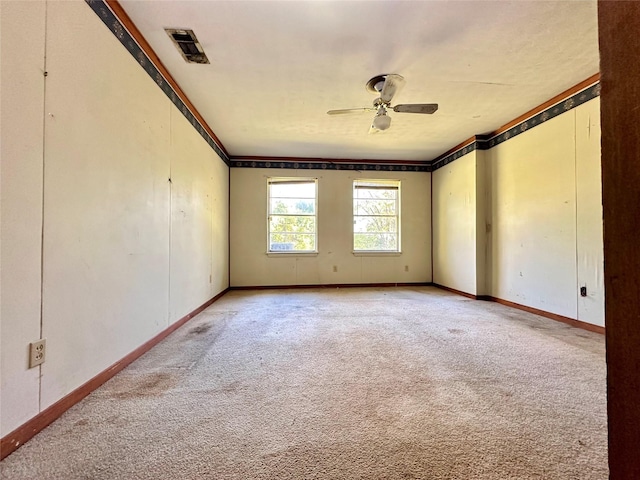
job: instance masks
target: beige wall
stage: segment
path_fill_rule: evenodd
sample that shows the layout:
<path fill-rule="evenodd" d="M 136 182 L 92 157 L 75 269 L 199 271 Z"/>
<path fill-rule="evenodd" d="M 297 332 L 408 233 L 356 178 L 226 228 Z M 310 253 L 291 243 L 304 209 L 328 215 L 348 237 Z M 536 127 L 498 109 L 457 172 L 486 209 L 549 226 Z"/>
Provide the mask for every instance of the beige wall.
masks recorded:
<path fill-rule="evenodd" d="M 577 245 L 576 255 L 577 261 L 577 288 L 586 285 L 588 296 L 578 296 L 578 319 L 604 327 L 604 294 L 603 219 L 600 138 L 600 98 L 575 109 L 576 129 L 576 200 L 577 212 L 576 223 Z"/>
<path fill-rule="evenodd" d="M 555 118 L 490 150 L 492 189 L 492 294 L 499 298 L 573 318 L 577 315 L 576 287 L 575 156 L 574 111 Z"/>
<path fill-rule="evenodd" d="M 228 286 L 230 264 L 232 286 L 428 282 L 431 278 L 431 176 L 427 173 L 234 169 L 231 173 L 231 205 L 229 201 L 229 170 L 84 2 L 31 2 L 2 2 L 1 204 L 0 435 L 5 435 Z M 434 281 L 471 293 L 485 294 L 603 326 L 602 208 L 600 198 L 599 99 L 595 99 L 488 151 L 472 153 L 434 173 Z M 270 176 L 313 176 L 319 179 L 317 256 L 266 255 L 266 178 Z M 353 255 L 352 250 L 352 181 L 357 178 L 385 178 L 402 180 L 402 255 Z M 46 336 L 48 356 L 44 366 L 28 370 L 28 343 Z M 577 291 L 585 284 L 590 295 L 582 299 Z M 229 258 L 229 210 L 233 220 Z"/>
<path fill-rule="evenodd" d="M 599 170 L 599 99 L 597 98 L 551 120 L 488 151 L 487 159 L 490 163 L 491 183 L 491 294 L 499 298 L 603 326 L 602 257 L 602 214 Z M 587 283 L 589 297 L 580 300 L 578 282 Z M 586 306 L 579 311 L 578 302 Z"/>
<path fill-rule="evenodd" d="M 45 7 L 43 2 L 2 2 L 2 279 L 0 435 L 4 435 L 79 386 L 224 289 L 228 286 L 228 169 L 94 13 L 84 2 L 49 2 Z M 42 336 L 47 339 L 47 355 L 44 365 L 28 370 L 28 344 Z M 43 74 L 46 49 L 46 95 Z"/>
<path fill-rule="evenodd" d="M 476 179 L 477 151 L 473 151 L 451 163 L 433 172 L 433 207 L 432 211 L 433 221 L 433 279 L 434 283 L 475 295 L 477 294 L 476 224 L 477 207 L 476 194 Z"/>
<path fill-rule="evenodd" d="M 434 282 L 474 295 L 487 295 L 601 326 L 604 321 L 602 213 L 600 167 L 599 97 L 488 150 L 472 152 L 433 172 L 433 242 Z M 584 298 L 579 295 L 579 286 L 586 286 L 588 295 Z"/>
<path fill-rule="evenodd" d="M 231 170 L 231 286 L 296 285 L 375 283 L 431 282 L 430 188 L 430 173 L 337 171 L 236 168 Z M 318 255 L 297 255 L 293 254 L 267 255 L 267 179 L 271 176 L 294 176 L 318 178 Z M 354 179 L 395 179 L 401 181 L 401 223 L 402 253 L 398 255 L 353 255 L 352 183 Z"/>
<path fill-rule="evenodd" d="M 1 64 L 1 86 L 0 191 L 0 374 L 0 434 L 4 433 L 38 413 L 39 369 L 26 370 L 28 344 L 40 336 L 42 198 L 43 167 L 44 48 L 45 4 L 41 2 L 0 2 L 0 23 L 2 49 Z"/>
<path fill-rule="evenodd" d="M 194 306 L 202 303 L 201 298 L 210 298 L 228 286 L 229 264 L 228 259 L 229 169 L 202 139 L 196 139 L 197 133 L 185 117 L 174 106 L 171 110 L 171 192 L 170 301 L 170 323 L 177 321 L 193 310 Z"/>

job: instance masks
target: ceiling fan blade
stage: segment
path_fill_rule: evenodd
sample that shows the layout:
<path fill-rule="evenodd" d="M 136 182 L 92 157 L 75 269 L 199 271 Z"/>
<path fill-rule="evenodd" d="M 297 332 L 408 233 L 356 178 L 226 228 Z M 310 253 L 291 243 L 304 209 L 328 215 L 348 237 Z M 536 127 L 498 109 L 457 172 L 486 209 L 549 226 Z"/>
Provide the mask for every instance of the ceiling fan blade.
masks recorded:
<path fill-rule="evenodd" d="M 338 115 L 342 114 L 359 113 L 365 112 L 376 111 L 376 108 L 364 107 L 363 108 L 345 109 L 330 110 L 326 112 L 329 115 Z"/>
<path fill-rule="evenodd" d="M 386 104 L 390 103 L 392 99 L 401 89 L 404 85 L 405 81 L 401 75 L 393 74 L 389 74 L 385 76 L 385 82 L 382 88 L 380 95 L 381 100 Z"/>
<path fill-rule="evenodd" d="M 393 107 L 393 112 L 404 113 L 434 114 L 438 109 L 438 104 L 401 104 Z"/>

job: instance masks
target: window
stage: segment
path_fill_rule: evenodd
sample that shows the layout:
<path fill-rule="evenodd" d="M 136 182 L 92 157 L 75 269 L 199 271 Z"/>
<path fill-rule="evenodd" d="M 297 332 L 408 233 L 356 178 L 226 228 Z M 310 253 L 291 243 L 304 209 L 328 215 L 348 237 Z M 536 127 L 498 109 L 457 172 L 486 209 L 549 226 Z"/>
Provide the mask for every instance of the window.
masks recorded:
<path fill-rule="evenodd" d="M 304 252 L 313 253 L 317 252 L 317 236 L 316 205 L 317 179 L 289 178 L 268 178 L 268 252 L 282 253 L 295 252 Z"/>
<path fill-rule="evenodd" d="M 353 186 L 354 244 L 354 252 L 400 252 L 400 181 L 380 180 L 355 180 Z"/>

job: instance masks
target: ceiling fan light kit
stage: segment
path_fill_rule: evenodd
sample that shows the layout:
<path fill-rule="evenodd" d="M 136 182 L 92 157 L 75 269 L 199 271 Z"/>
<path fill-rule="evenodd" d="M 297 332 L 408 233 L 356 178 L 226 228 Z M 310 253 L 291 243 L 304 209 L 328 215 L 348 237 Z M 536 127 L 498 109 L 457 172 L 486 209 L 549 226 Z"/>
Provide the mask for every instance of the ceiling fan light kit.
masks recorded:
<path fill-rule="evenodd" d="M 373 107 L 365 108 L 330 110 L 326 113 L 332 115 L 370 111 L 377 111 L 376 115 L 373 120 L 369 133 L 389 129 L 391 122 L 391 117 L 387 116 L 388 109 L 392 109 L 395 113 L 407 113 L 432 114 L 436 112 L 438 108 L 438 104 L 407 104 L 397 105 L 393 107 L 390 104 L 394 96 L 401 90 L 404 85 L 405 81 L 401 75 L 395 74 L 376 75 L 366 83 L 366 89 L 370 92 L 380 96 L 373 103 Z"/>
<path fill-rule="evenodd" d="M 377 116 L 373 119 L 372 126 L 372 127 L 378 130 L 387 130 L 390 126 L 391 122 L 391 118 L 386 113 L 375 115 Z"/>

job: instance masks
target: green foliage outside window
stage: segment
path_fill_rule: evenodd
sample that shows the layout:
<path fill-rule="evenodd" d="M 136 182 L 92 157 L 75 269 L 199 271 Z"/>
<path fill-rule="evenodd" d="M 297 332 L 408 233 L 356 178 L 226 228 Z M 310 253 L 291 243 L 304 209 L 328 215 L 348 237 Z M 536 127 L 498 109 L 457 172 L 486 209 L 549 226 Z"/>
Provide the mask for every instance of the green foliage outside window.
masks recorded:
<path fill-rule="evenodd" d="M 379 183 L 374 181 L 363 182 L 355 181 L 354 186 L 354 197 L 353 201 L 354 213 L 354 251 L 399 251 L 399 182 L 380 181 Z"/>
<path fill-rule="evenodd" d="M 270 180 L 269 187 L 269 252 L 316 251 L 316 180 L 282 180 Z"/>

